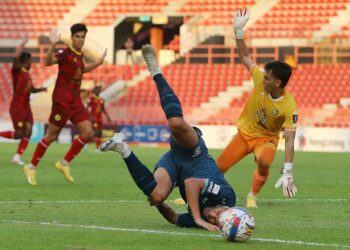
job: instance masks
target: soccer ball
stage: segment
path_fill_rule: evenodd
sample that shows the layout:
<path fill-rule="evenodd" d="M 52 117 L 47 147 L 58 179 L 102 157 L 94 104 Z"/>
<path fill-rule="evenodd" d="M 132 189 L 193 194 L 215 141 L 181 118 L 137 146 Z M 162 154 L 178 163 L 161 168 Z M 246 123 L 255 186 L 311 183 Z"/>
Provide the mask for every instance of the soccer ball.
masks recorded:
<path fill-rule="evenodd" d="M 253 216 L 249 211 L 244 208 L 236 207 L 232 207 L 222 212 L 219 218 L 219 222 L 221 227 L 221 232 L 224 238 L 230 241 L 239 242 L 243 242 L 247 240 L 251 237 L 255 227 L 255 222 Z"/>

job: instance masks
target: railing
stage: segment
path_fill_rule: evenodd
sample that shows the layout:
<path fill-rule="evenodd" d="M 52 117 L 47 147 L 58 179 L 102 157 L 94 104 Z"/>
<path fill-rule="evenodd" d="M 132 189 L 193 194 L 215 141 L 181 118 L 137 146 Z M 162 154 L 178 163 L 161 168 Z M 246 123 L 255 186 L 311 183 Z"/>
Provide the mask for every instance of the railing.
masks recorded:
<path fill-rule="evenodd" d="M 325 45 L 316 46 L 288 47 L 258 47 L 250 48 L 250 53 L 254 61 L 258 62 L 260 61 L 283 60 L 285 55 L 291 55 L 294 59 L 295 63 L 313 63 L 311 64 L 330 63 L 334 64 L 341 63 L 350 63 L 350 48 L 347 46 Z M 192 50 L 184 55 L 186 63 L 190 63 L 194 59 L 201 60 L 209 64 L 214 63 L 220 59 L 221 59 L 227 63 L 234 63 L 239 62 L 239 58 L 236 48 L 231 46 L 217 45 L 198 45 Z"/>
<path fill-rule="evenodd" d="M 326 63 L 330 64 L 345 63 L 350 63 L 350 49 L 348 46 L 334 45 L 316 45 L 314 46 L 286 47 L 257 47 L 249 48 L 251 56 L 255 62 L 262 63 L 274 60 L 284 60 L 286 55 L 292 56 L 296 64 L 303 63 L 321 64 Z M 232 64 L 240 62 L 236 47 L 221 45 L 199 45 L 184 55 L 185 63 L 192 63 L 194 62 L 211 64 L 220 62 L 223 63 L 228 63 Z M 29 47 L 25 49 L 31 51 L 32 57 L 38 60 L 38 62 L 43 63 L 46 52 L 50 45 L 41 45 L 38 47 Z M 0 47 L 0 54 L 0 58 L 12 58 L 14 53 L 15 52 L 1 52 L 5 50 Z M 64 45 L 57 45 L 56 50 L 67 47 Z"/>

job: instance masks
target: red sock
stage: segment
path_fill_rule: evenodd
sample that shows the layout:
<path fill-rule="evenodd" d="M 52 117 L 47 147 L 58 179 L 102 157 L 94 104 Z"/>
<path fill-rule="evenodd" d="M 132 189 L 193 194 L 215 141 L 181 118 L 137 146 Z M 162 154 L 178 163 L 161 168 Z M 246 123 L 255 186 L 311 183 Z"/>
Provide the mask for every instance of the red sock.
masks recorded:
<path fill-rule="evenodd" d="M 79 136 L 73 141 L 72 145 L 69 150 L 66 154 L 64 158 L 64 160 L 68 162 L 68 163 L 72 161 L 75 156 L 78 155 L 81 150 L 85 145 L 85 143 L 84 139 L 80 136 Z"/>
<path fill-rule="evenodd" d="M 94 139 L 96 144 L 96 149 L 100 149 L 99 148 L 102 142 L 102 139 L 98 137 L 94 137 L 96 138 Z"/>
<path fill-rule="evenodd" d="M 3 137 L 9 139 L 14 139 L 14 131 L 3 131 L 1 132 L 0 133 L 0 137 Z"/>
<path fill-rule="evenodd" d="M 45 138 L 43 138 L 38 144 L 32 158 L 31 163 L 33 166 L 37 166 L 38 162 L 40 161 L 42 157 L 45 153 L 49 144 Z"/>
<path fill-rule="evenodd" d="M 27 147 L 29 142 L 29 138 L 25 137 L 23 137 L 20 142 L 18 147 L 17 152 L 18 155 L 22 155 L 25 150 Z"/>

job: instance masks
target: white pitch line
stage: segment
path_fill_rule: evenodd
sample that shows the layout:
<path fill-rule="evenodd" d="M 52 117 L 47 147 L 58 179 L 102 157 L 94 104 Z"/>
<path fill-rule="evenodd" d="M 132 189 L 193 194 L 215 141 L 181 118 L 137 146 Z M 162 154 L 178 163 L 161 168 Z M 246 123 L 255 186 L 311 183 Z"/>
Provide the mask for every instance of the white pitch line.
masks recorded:
<path fill-rule="evenodd" d="M 0 204 L 25 204 L 30 203 L 34 204 L 55 203 L 144 203 L 148 201 L 144 200 L 61 200 L 53 201 L 55 200 L 38 201 L 32 200 L 28 200 L 26 201 L 0 201 Z M 316 202 L 314 203 L 321 202 L 347 202 L 350 200 L 348 199 L 338 198 L 328 199 L 330 198 L 320 199 L 315 199 L 311 198 L 299 199 L 295 198 L 293 199 L 259 199 L 260 201 L 267 202 Z M 169 202 L 173 202 L 173 200 L 169 200 Z"/>
<path fill-rule="evenodd" d="M 19 224 L 29 224 L 36 225 L 51 226 L 71 228 L 77 228 L 90 229 L 101 230 L 114 231 L 129 232 L 144 233 L 164 235 L 169 236 L 169 235 L 174 236 L 187 236 L 204 237 L 208 237 L 221 238 L 222 236 L 215 234 L 188 233 L 182 232 L 168 231 L 154 230 L 148 229 L 126 228 L 107 227 L 103 226 L 90 225 L 86 225 L 66 224 L 54 222 L 32 222 L 28 221 L 8 220 L 0 220 L 0 221 L 4 223 Z M 332 244 L 312 242 L 298 241 L 288 240 L 272 239 L 256 238 L 252 238 L 249 240 L 263 242 L 284 244 L 299 245 L 313 246 L 333 248 L 350 248 L 349 245 L 336 244 Z"/>

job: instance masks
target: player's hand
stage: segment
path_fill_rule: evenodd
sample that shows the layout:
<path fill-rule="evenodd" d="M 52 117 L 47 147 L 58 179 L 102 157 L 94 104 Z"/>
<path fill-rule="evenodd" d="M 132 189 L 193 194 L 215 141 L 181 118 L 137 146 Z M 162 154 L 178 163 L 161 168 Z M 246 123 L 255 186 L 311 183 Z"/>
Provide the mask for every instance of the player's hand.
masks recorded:
<path fill-rule="evenodd" d="M 220 229 L 217 226 L 210 223 L 206 221 L 201 218 L 197 219 L 195 221 L 197 225 L 209 231 L 217 231 Z"/>
<path fill-rule="evenodd" d="M 99 64 L 102 64 L 103 63 L 107 53 L 107 49 L 106 48 L 98 61 Z"/>
<path fill-rule="evenodd" d="M 25 46 L 27 44 L 28 40 L 29 39 L 25 39 L 21 42 L 21 46 Z"/>
<path fill-rule="evenodd" d="M 237 39 L 243 39 L 244 35 L 244 33 L 243 29 L 245 25 L 249 19 L 250 15 L 250 10 L 245 8 L 243 9 L 239 9 L 239 10 L 234 12 L 233 28 L 234 30 L 236 40 Z"/>
<path fill-rule="evenodd" d="M 57 30 L 57 29 L 54 28 L 53 30 L 52 28 L 49 34 L 49 36 L 51 44 L 57 44 L 60 40 L 60 35 Z"/>
<path fill-rule="evenodd" d="M 296 186 L 294 184 L 292 170 L 292 166 L 286 166 L 286 163 L 281 172 L 282 174 L 282 175 L 278 180 L 275 185 L 275 188 L 279 188 L 281 185 L 283 188 L 283 193 L 285 197 L 293 198 L 296 194 L 297 190 Z"/>

